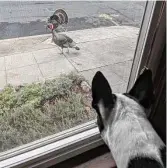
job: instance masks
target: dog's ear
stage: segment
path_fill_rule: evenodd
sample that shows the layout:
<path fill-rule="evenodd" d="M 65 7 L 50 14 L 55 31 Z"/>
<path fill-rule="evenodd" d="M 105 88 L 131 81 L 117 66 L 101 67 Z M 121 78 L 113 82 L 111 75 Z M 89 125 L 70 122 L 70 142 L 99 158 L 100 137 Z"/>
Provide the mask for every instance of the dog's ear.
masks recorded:
<path fill-rule="evenodd" d="M 150 107 L 154 100 L 154 92 L 152 78 L 152 74 L 151 70 L 145 70 L 138 78 L 133 87 L 130 91 L 129 94 L 137 99 L 143 107 L 148 108 Z"/>
<path fill-rule="evenodd" d="M 114 102 L 114 95 L 112 95 L 112 91 L 108 82 L 104 76 L 99 70 L 95 75 L 92 82 L 92 97 L 93 99 L 92 104 L 93 108 L 95 108 L 98 114 L 104 119 L 106 116 L 107 118 L 107 116 L 106 112 L 110 110 L 104 110 L 111 107 Z"/>

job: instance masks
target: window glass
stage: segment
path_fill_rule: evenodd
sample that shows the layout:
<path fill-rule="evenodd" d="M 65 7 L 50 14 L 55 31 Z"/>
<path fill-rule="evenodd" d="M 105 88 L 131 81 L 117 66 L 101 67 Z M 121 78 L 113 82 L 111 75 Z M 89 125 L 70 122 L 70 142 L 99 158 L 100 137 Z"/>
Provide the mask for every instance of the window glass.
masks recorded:
<path fill-rule="evenodd" d="M 0 152 L 13 148 L 62 131 L 97 118 L 91 107 L 91 82 L 94 75 L 97 71 L 101 71 L 107 78 L 114 92 L 125 92 L 126 90 L 134 55 L 137 40 L 145 8 L 145 1 L 131 1 L 127 2 L 121 1 L 92 1 L 72 2 L 68 1 L 58 2 L 41 1 L 27 2 L 4 2 L 0 2 Z"/>

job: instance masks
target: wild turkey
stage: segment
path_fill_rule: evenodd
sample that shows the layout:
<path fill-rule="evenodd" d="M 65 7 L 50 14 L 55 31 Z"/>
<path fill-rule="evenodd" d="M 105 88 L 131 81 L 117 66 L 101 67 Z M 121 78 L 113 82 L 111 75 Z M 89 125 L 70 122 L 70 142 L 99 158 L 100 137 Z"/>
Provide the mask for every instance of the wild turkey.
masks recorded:
<path fill-rule="evenodd" d="M 53 24 L 49 24 L 48 27 L 51 29 L 52 33 L 52 41 L 62 49 L 62 54 L 63 52 L 63 48 L 68 48 L 68 52 L 69 52 L 69 48 L 75 48 L 76 50 L 80 50 L 80 48 L 76 46 L 76 44 L 71 38 L 64 34 L 60 34 L 55 31 L 54 26 Z"/>

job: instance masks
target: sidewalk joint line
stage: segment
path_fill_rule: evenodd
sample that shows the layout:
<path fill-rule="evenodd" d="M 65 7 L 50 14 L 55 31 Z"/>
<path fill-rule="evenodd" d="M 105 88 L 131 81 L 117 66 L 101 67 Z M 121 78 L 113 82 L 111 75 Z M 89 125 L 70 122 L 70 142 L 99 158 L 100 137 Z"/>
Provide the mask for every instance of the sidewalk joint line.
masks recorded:
<path fill-rule="evenodd" d="M 32 54 L 36 63 L 39 70 L 43 78 L 45 79 L 45 78 L 41 70 L 37 61 L 33 52 L 32 53 Z"/>

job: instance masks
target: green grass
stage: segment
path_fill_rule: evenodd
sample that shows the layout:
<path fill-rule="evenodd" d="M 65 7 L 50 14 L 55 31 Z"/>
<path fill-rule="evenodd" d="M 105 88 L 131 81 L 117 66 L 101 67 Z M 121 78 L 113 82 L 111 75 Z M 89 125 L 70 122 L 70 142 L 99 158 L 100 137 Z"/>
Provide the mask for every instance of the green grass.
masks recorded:
<path fill-rule="evenodd" d="M 56 79 L 47 81 L 43 83 L 33 84 L 18 87 L 10 86 L 5 87 L 3 91 L 0 92 L 0 152 L 28 143 L 46 136 L 51 135 L 85 122 L 94 119 L 95 115 L 92 111 L 91 106 L 91 97 L 90 93 L 85 93 L 80 86 L 81 82 L 85 80 L 83 77 L 73 74 L 68 75 L 63 75 Z"/>

